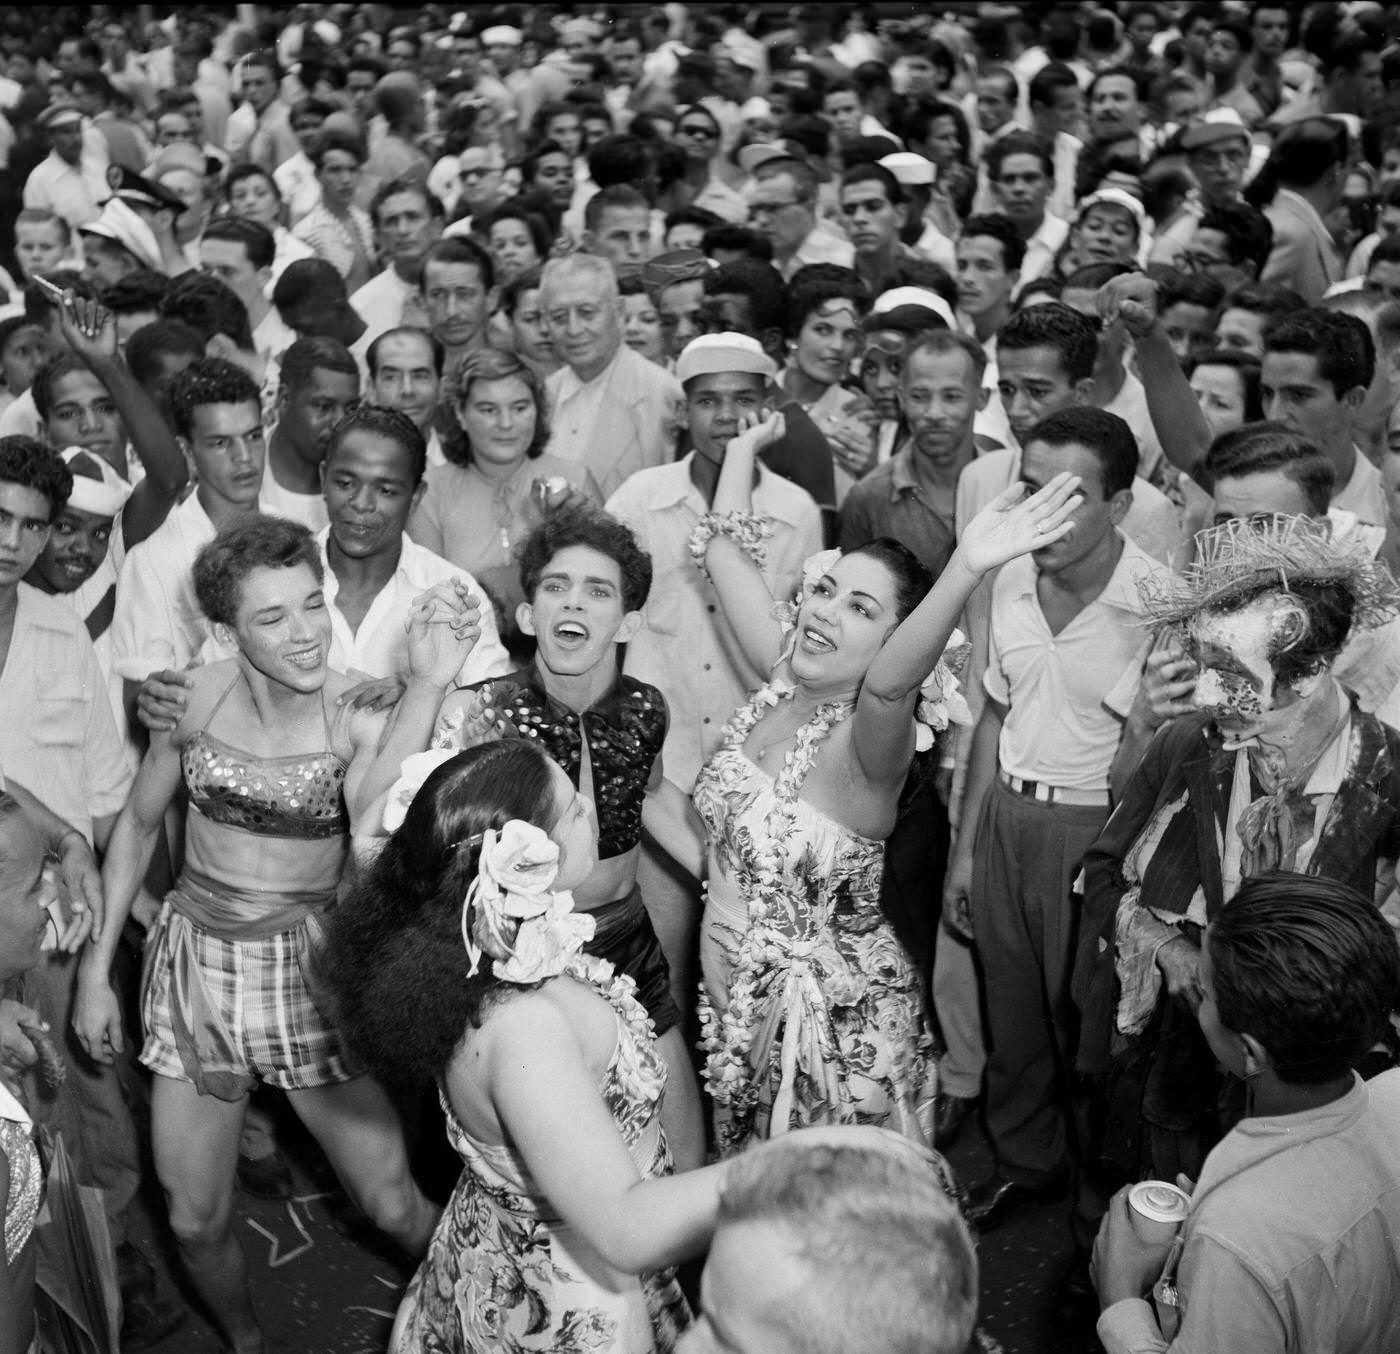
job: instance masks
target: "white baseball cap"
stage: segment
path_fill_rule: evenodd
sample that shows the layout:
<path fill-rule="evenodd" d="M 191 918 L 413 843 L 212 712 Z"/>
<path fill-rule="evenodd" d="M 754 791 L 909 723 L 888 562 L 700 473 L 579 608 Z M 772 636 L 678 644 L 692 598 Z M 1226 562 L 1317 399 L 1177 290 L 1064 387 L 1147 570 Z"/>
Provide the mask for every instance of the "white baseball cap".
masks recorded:
<path fill-rule="evenodd" d="M 758 374 L 771 381 L 777 377 L 777 366 L 755 338 L 731 331 L 699 336 L 686 345 L 677 359 L 675 374 L 682 385 L 697 376 L 734 372 Z"/>

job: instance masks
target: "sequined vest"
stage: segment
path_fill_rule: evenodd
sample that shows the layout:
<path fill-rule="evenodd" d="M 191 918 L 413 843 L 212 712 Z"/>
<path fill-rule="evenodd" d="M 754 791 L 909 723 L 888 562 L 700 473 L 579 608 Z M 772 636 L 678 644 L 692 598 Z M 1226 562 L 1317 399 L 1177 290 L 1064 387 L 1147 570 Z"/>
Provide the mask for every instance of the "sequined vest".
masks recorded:
<path fill-rule="evenodd" d="M 658 689 L 627 676 L 620 676 L 610 692 L 581 715 L 553 699 L 544 689 L 537 672 L 530 667 L 490 681 L 494 706 L 524 737 L 538 741 L 577 786 L 580 778 L 583 737 L 587 736 L 599 833 L 599 859 L 607 859 L 626 853 L 640 841 L 642 807 L 648 782 L 669 726 L 665 699 Z"/>

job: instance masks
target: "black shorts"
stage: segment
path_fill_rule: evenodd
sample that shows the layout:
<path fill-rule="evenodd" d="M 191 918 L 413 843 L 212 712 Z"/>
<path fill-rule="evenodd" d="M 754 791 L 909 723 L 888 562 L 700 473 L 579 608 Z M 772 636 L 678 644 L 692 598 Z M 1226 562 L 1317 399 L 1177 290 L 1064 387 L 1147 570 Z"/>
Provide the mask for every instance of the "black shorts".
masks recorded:
<path fill-rule="evenodd" d="M 588 954 L 611 962 L 616 970 L 634 978 L 638 998 L 653 1021 L 658 1038 L 681 1023 L 681 1012 L 671 993 L 669 965 L 636 886 L 627 897 L 592 911 L 596 926 L 594 938 L 584 947 Z"/>

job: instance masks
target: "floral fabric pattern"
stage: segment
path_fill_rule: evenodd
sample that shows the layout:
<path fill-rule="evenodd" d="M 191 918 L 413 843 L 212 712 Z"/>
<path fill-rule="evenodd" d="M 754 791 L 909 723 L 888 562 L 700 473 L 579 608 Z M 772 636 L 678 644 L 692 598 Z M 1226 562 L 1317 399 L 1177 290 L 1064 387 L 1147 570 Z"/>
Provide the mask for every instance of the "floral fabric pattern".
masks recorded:
<path fill-rule="evenodd" d="M 937 1082 L 934 1045 L 923 1024 L 917 973 L 879 907 L 884 843 L 859 836 L 797 798 L 797 789 L 815 758 L 819 737 L 800 737 L 779 779 L 773 781 L 740 751 L 762 708 L 789 694 L 768 686 L 736 718 L 697 782 L 693 800 L 710 836 L 710 873 L 701 942 L 706 976 L 700 1004 L 706 1055 L 706 1086 L 716 1103 L 716 1129 L 722 1155 L 734 1155 L 751 1140 L 819 1123 L 861 1123 L 887 1126 L 927 1145 L 932 1143 L 932 1114 Z M 845 713 L 821 708 L 817 718 L 829 727 Z"/>
<path fill-rule="evenodd" d="M 552 1215 L 516 1154 L 507 1146 L 478 1143 L 467 1135 L 443 1098 L 448 1132 L 466 1167 L 400 1308 L 393 1347 L 400 1354 L 524 1354 L 533 1350 L 561 1354 L 669 1354 L 691 1317 L 671 1271 L 642 1276 L 628 1284 L 609 1289 L 592 1280 L 572 1252 L 581 1247 L 568 1227 Z M 618 1042 L 600 1089 L 639 1171 L 649 1179 L 671 1173 L 674 1164 L 658 1118 L 665 1085 L 665 1066 L 657 1054 L 647 1015 L 635 997 L 635 984 L 604 962 L 581 955 L 568 969 L 573 976 L 593 984 L 611 1002 L 617 1015 Z"/>

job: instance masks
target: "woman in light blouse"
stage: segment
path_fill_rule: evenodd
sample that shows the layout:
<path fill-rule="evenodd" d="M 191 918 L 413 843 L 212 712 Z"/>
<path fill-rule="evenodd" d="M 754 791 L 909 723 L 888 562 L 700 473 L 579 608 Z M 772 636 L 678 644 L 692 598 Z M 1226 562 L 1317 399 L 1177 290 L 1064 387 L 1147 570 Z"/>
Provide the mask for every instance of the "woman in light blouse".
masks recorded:
<path fill-rule="evenodd" d="M 514 613 L 523 600 L 514 551 L 546 514 L 577 495 L 601 505 L 601 491 L 584 465 L 544 453 L 549 434 L 544 386 L 536 372 L 514 353 L 487 348 L 466 355 L 452 374 L 453 408 L 464 438 L 443 444 L 448 463 L 428 470 L 425 491 L 407 526 L 411 538 L 472 574 L 492 598 L 504 640 L 509 647 L 521 641 Z"/>

